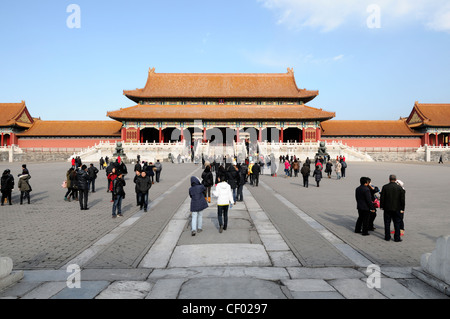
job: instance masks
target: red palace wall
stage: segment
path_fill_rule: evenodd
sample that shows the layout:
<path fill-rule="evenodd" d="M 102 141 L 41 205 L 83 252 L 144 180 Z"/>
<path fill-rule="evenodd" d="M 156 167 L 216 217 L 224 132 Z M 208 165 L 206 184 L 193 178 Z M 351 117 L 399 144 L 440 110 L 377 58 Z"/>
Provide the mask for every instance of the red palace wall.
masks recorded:
<path fill-rule="evenodd" d="M 85 139 L 81 138 L 66 139 L 62 138 L 50 139 L 32 139 L 18 138 L 18 146 L 21 148 L 81 148 L 85 148 L 94 146 L 95 144 L 99 144 L 101 141 L 106 142 L 106 141 L 113 142 L 121 141 L 120 138 L 103 139 L 93 138 L 92 139 L 88 138 Z"/>
<path fill-rule="evenodd" d="M 398 147 L 417 148 L 422 145 L 422 140 L 421 136 L 416 138 L 323 138 L 320 140 L 330 143 L 334 141 L 337 142 L 342 142 L 342 143 L 352 147 Z"/>

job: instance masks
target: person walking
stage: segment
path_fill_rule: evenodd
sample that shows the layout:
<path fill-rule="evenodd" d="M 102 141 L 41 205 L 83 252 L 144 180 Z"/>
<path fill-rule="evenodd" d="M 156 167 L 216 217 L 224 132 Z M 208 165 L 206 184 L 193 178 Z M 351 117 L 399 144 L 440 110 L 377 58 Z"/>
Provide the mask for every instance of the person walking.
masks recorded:
<path fill-rule="evenodd" d="M 160 180 L 160 176 L 162 169 L 162 163 L 161 165 L 159 158 L 155 164 L 155 169 L 156 167 L 155 174 L 155 179 L 158 184 Z"/>
<path fill-rule="evenodd" d="M 344 178 L 345 178 L 346 174 L 347 162 L 346 163 L 345 158 L 343 158 L 341 162 L 341 177 Z"/>
<path fill-rule="evenodd" d="M 392 221 L 394 225 L 394 242 L 401 242 L 402 240 L 400 237 L 401 216 L 404 212 L 405 206 L 405 190 L 401 186 L 396 183 L 397 180 L 396 175 L 392 174 L 389 177 L 389 183 L 383 186 L 381 191 L 380 198 L 380 208 L 384 210 L 385 238 L 386 242 L 391 239 L 390 226 Z"/>
<path fill-rule="evenodd" d="M 2 207 L 7 200 L 10 206 L 11 205 L 12 205 L 11 197 L 12 191 L 14 187 L 14 178 L 11 173 L 9 169 L 6 169 L 3 173 L 1 179 L 1 190 L 2 196 L 1 201 L 1 205 Z"/>
<path fill-rule="evenodd" d="M 326 166 L 325 171 L 327 174 L 328 178 L 331 178 L 332 171 L 332 167 L 333 165 L 329 159 L 326 163 Z"/>
<path fill-rule="evenodd" d="M 126 182 L 123 178 L 123 172 L 119 171 L 117 176 L 113 181 L 112 191 L 114 203 L 113 202 L 112 213 L 112 218 L 116 218 L 118 216 L 122 217 L 122 201 L 125 197 L 125 193 L 124 188 L 126 186 Z"/>
<path fill-rule="evenodd" d="M 371 195 L 371 200 L 374 205 L 374 209 L 375 210 L 370 213 L 369 221 L 368 230 L 371 231 L 375 230 L 374 223 L 375 220 L 377 216 L 376 209 L 379 208 L 379 201 L 376 194 L 380 191 L 378 187 L 372 185 L 370 177 L 366 177 L 368 181 L 368 187 L 370 191 Z M 377 200 L 377 205 L 376 203 Z"/>
<path fill-rule="evenodd" d="M 228 168 L 226 176 L 226 179 L 232 190 L 233 200 L 234 205 L 236 202 L 237 183 L 239 178 L 239 170 L 237 166 L 236 161 L 233 161 L 229 168 Z"/>
<path fill-rule="evenodd" d="M 202 231 L 202 211 L 208 207 L 208 204 L 205 198 L 204 193 L 206 188 L 199 180 L 196 176 L 191 176 L 191 186 L 189 189 L 189 195 L 191 199 L 190 208 L 192 220 L 191 221 L 191 235 L 194 236 Z M 205 171 L 208 167 L 207 165 Z"/>
<path fill-rule="evenodd" d="M 289 170 L 290 170 L 290 166 L 291 166 L 288 159 L 286 159 L 284 165 L 285 163 L 285 170 L 284 168 L 285 174 L 285 178 L 290 177 Z"/>
<path fill-rule="evenodd" d="M 315 168 L 314 172 L 313 173 L 313 177 L 315 177 L 315 179 L 317 187 L 320 187 L 320 182 L 322 178 L 322 172 L 320 164 L 319 166 L 318 164 Z"/>
<path fill-rule="evenodd" d="M 138 204 L 139 205 L 141 210 L 144 208 L 144 212 L 147 212 L 149 191 L 152 186 L 151 179 L 147 176 L 146 171 L 143 171 L 139 173 L 141 174 L 136 174 L 134 181 L 136 185 L 135 189 L 136 189 Z"/>
<path fill-rule="evenodd" d="M 253 178 L 253 185 L 256 187 L 258 187 L 259 181 L 259 177 L 261 172 L 261 168 L 257 161 L 253 166 L 252 168 Z"/>
<path fill-rule="evenodd" d="M 87 206 L 88 198 L 88 191 L 89 193 L 88 183 L 91 178 L 88 174 L 86 165 L 82 164 L 81 168 L 77 172 L 78 186 L 80 210 L 90 210 Z"/>
<path fill-rule="evenodd" d="M 91 185 L 92 187 L 92 193 L 95 193 L 95 181 L 97 177 L 99 170 L 91 163 L 89 168 L 88 169 L 88 174 L 90 178 L 88 181 L 88 190 L 91 189 Z"/>
<path fill-rule="evenodd" d="M 104 169 L 104 166 L 105 162 L 102 156 L 99 161 L 100 170 Z"/>
<path fill-rule="evenodd" d="M 246 182 L 247 182 L 248 168 L 245 162 L 241 164 L 239 170 L 239 178 L 238 183 L 237 196 L 236 201 L 238 202 L 242 202 L 243 200 L 243 188 Z"/>
<path fill-rule="evenodd" d="M 209 202 L 207 203 L 211 203 L 211 188 L 214 184 L 214 180 L 213 175 L 211 171 L 211 166 L 209 161 L 205 161 L 205 168 L 202 174 L 202 185 L 205 186 L 205 199 Z"/>
<path fill-rule="evenodd" d="M 111 202 L 114 202 L 113 185 L 114 180 L 116 179 L 118 175 L 116 172 L 116 169 L 113 165 L 112 168 L 110 172 L 107 177 L 108 183 L 108 192 L 111 192 L 112 194 L 112 198 Z"/>
<path fill-rule="evenodd" d="M 357 204 L 358 216 L 355 227 L 355 233 L 360 233 L 364 236 L 368 236 L 370 214 L 375 212 L 375 210 L 370 191 L 369 187 L 369 180 L 365 177 L 360 177 L 360 186 L 356 188 L 355 193 L 355 197 Z"/>
<path fill-rule="evenodd" d="M 72 172 L 74 171 L 73 167 L 70 167 L 68 171 L 66 173 L 66 185 L 67 191 L 64 197 L 65 202 L 66 201 L 70 201 L 70 197 L 75 198 L 73 191 L 71 176 Z"/>
<path fill-rule="evenodd" d="M 292 167 L 294 172 L 294 176 L 297 177 L 298 177 L 298 173 L 300 168 L 300 164 L 298 160 L 295 157 Z"/>
<path fill-rule="evenodd" d="M 213 190 L 213 195 L 217 197 L 218 216 L 219 228 L 219 233 L 222 233 L 222 231 L 227 229 L 228 219 L 228 211 L 229 207 L 234 201 L 233 195 L 231 190 L 231 186 L 225 181 L 225 176 L 221 174 L 218 178 L 218 183 L 214 191 Z"/>
<path fill-rule="evenodd" d="M 443 157 L 444 156 L 440 155 L 439 160 L 439 164 L 441 164 L 442 163 L 443 165 Z"/>
<path fill-rule="evenodd" d="M 30 193 L 32 190 L 31 185 L 30 187 L 29 181 L 31 177 L 29 174 L 21 174 L 23 175 L 19 175 L 18 184 L 18 188 L 20 191 L 21 192 L 20 197 L 20 205 L 22 205 L 24 199 L 27 199 L 28 204 L 30 204 Z"/>
<path fill-rule="evenodd" d="M 307 188 L 308 188 L 310 172 L 310 168 L 309 164 L 305 162 L 302 167 L 300 171 L 303 177 L 303 186 Z"/>
<path fill-rule="evenodd" d="M 337 179 L 338 181 L 341 177 L 341 172 L 342 166 L 340 162 L 341 161 L 336 160 L 335 167 L 336 177 L 337 175 Z"/>

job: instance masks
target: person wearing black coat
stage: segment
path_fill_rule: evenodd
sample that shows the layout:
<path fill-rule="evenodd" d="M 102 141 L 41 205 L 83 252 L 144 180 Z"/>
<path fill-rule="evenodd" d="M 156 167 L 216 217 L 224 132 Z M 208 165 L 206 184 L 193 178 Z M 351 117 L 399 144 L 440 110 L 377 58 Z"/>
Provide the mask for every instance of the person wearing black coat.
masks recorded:
<path fill-rule="evenodd" d="M 237 192 L 236 201 L 242 202 L 243 200 L 243 188 L 244 186 L 247 181 L 248 171 L 248 166 L 244 163 L 242 163 L 239 169 L 239 174 L 238 187 Z"/>
<path fill-rule="evenodd" d="M 92 179 L 91 178 L 88 173 L 86 165 L 83 164 L 79 170 L 77 172 L 78 187 L 80 208 L 82 210 L 88 210 L 87 204 L 88 200 L 88 194 L 89 190 L 88 181 Z"/>
<path fill-rule="evenodd" d="M 303 186 L 307 188 L 308 188 L 310 172 L 310 166 L 309 164 L 305 162 L 302 167 L 300 171 L 303 177 Z"/>
<path fill-rule="evenodd" d="M 259 176 L 261 171 L 261 168 L 257 161 L 252 167 L 253 179 L 253 185 L 257 187 L 258 187 L 259 180 Z"/>
<path fill-rule="evenodd" d="M 321 185 L 319 185 L 322 178 L 322 170 L 320 169 L 320 165 L 317 165 L 315 168 L 314 172 L 313 173 L 313 177 L 315 177 L 315 180 L 318 188 Z"/>
<path fill-rule="evenodd" d="M 138 205 L 140 205 L 140 209 L 144 208 L 144 212 L 147 212 L 148 204 L 148 199 L 149 191 L 152 185 L 152 183 L 149 177 L 147 176 L 146 171 L 142 171 L 135 176 L 134 179 L 135 185 L 136 183 L 135 189 L 137 196 Z"/>
<path fill-rule="evenodd" d="M 202 174 L 202 183 L 205 187 L 205 193 L 204 195 L 208 202 L 209 203 L 211 203 L 211 188 L 214 184 L 214 179 L 213 175 L 211 171 L 211 165 L 209 165 L 209 162 L 205 162 L 206 166 Z"/>
<path fill-rule="evenodd" d="M 394 242 L 401 242 L 400 234 L 401 216 L 404 212 L 405 206 L 405 190 L 399 185 L 396 182 L 397 179 L 395 175 L 389 175 L 389 183 L 383 186 L 381 191 L 380 198 L 380 208 L 384 210 L 385 238 L 388 242 L 391 238 L 390 231 L 390 227 L 391 221 L 393 221 L 394 227 Z"/>
<path fill-rule="evenodd" d="M 87 171 L 88 171 L 88 175 L 90 176 L 90 180 L 88 182 L 88 189 L 89 191 L 91 184 L 92 186 L 92 192 L 95 193 L 95 181 L 97 177 L 97 175 L 99 171 L 91 162 L 90 166 Z"/>
<path fill-rule="evenodd" d="M 112 218 L 116 218 L 116 216 L 120 216 L 120 217 L 123 216 L 122 213 L 121 209 L 122 201 L 125 197 L 125 193 L 124 188 L 126 186 L 126 182 L 123 178 L 123 174 L 120 170 L 117 177 L 113 180 L 112 192 L 114 201 L 112 209 Z M 117 211 L 117 215 L 116 215 L 116 211 Z"/>
<path fill-rule="evenodd" d="M 198 231 L 199 234 L 202 230 L 202 211 L 208 207 L 208 204 L 204 196 L 205 187 L 196 176 L 191 176 L 191 186 L 189 189 L 189 195 L 191 199 L 190 210 L 192 215 L 191 228 L 191 233 L 194 237 Z"/>
<path fill-rule="evenodd" d="M 2 195 L 1 202 L 1 206 L 3 206 L 6 198 L 9 203 L 9 205 L 12 205 L 11 198 L 12 191 L 14 187 L 14 178 L 9 169 L 6 169 L 3 173 L 1 179 L 1 191 Z"/>
<path fill-rule="evenodd" d="M 232 165 L 231 164 L 226 172 L 227 180 L 227 181 L 230 186 L 232 190 L 233 195 L 234 203 L 236 202 L 236 193 L 238 185 L 239 175 L 239 170 L 237 166 L 236 167 L 236 162 L 233 162 Z"/>
<path fill-rule="evenodd" d="M 370 214 L 374 212 L 375 210 L 370 190 L 368 186 L 369 184 L 369 179 L 365 177 L 360 177 L 360 186 L 356 188 L 355 193 L 355 198 L 357 203 L 358 217 L 355 227 L 355 233 L 360 233 L 364 236 L 368 235 Z"/>

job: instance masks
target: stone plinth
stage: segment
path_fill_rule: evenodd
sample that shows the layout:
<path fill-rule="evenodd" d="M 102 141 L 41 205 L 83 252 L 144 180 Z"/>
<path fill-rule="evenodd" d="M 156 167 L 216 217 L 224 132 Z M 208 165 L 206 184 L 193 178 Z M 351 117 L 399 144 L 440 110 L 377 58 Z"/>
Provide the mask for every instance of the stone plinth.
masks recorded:
<path fill-rule="evenodd" d="M 450 235 L 446 236 L 438 237 L 435 250 L 431 253 L 426 253 L 421 256 L 421 269 L 414 269 L 413 273 L 421 279 L 430 283 L 431 285 L 449 295 L 450 295 Z"/>
<path fill-rule="evenodd" d="M 13 262 L 11 258 L 7 257 L 0 257 L 0 291 L 1 291 L 11 286 L 23 278 L 23 271 L 12 273 L 13 266 Z"/>

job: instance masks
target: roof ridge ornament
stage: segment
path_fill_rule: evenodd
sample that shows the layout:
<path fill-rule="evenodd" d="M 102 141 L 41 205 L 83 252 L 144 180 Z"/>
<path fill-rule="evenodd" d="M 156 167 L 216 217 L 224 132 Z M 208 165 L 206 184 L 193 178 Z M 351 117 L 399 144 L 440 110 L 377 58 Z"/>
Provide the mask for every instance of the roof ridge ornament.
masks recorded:
<path fill-rule="evenodd" d="M 149 73 L 155 73 L 155 67 L 151 68 L 149 68 Z"/>
<path fill-rule="evenodd" d="M 291 74 L 293 75 L 294 73 L 293 68 L 289 68 L 288 66 L 287 71 L 288 72 L 286 73 Z"/>

